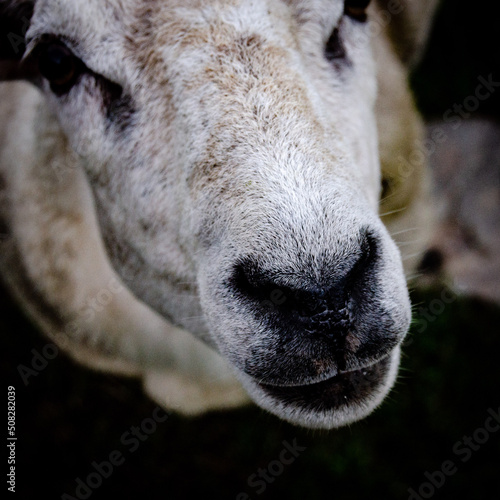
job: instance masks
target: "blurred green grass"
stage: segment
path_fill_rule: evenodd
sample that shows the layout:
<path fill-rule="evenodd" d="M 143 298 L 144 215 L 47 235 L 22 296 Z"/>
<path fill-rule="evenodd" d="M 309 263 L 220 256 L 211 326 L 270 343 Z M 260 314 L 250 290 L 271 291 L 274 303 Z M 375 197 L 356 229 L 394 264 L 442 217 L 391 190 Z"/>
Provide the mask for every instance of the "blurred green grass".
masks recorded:
<path fill-rule="evenodd" d="M 237 498 L 238 493 L 246 492 L 250 498 L 289 499 L 406 499 L 428 479 L 424 474 L 437 471 L 445 460 L 453 460 L 459 470 L 435 490 L 434 499 L 473 499 L 500 498 L 500 432 L 493 434 L 464 464 L 454 450 L 454 445 L 483 426 L 490 408 L 498 411 L 500 404 L 500 334 L 500 307 L 473 299 L 457 298 L 431 321 L 424 319 L 425 310 L 442 295 L 440 289 L 412 292 L 416 320 L 405 346 L 401 374 L 395 389 L 379 410 L 363 421 L 329 433 L 295 428 L 252 406 L 231 412 L 215 413 L 191 420 L 172 415 L 131 454 L 120 437 L 152 415 L 155 405 L 143 395 L 139 382 L 86 371 L 60 354 L 24 388 L 17 369 L 19 364 L 30 366 L 32 348 L 41 351 L 47 343 L 7 296 L 5 290 L 0 290 L 1 369 L 6 384 L 17 388 L 17 498 L 61 498 L 63 492 L 75 496 L 76 478 L 84 479 L 93 470 L 91 462 L 107 460 L 113 449 L 122 452 L 126 461 L 89 497 L 133 499 Z M 497 18 L 489 13 L 487 2 L 446 1 L 438 16 L 427 56 L 411 78 L 419 106 L 427 118 L 440 118 L 444 111 L 474 91 L 477 75 L 499 74 Z M 294 442 L 305 449 L 260 495 L 247 479 L 278 459 L 284 444 Z M 493 95 L 476 113 L 498 119 L 500 115 L 499 95 Z"/>

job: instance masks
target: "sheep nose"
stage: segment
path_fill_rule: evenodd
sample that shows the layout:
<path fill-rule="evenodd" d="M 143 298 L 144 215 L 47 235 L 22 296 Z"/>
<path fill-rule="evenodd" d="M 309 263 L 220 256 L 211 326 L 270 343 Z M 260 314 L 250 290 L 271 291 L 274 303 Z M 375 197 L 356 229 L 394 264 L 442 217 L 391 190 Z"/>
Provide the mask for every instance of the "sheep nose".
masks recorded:
<path fill-rule="evenodd" d="M 281 330 L 292 324 L 295 331 L 299 325 L 303 333 L 313 336 L 318 335 L 330 337 L 339 343 L 356 320 L 356 306 L 362 302 L 365 296 L 373 293 L 374 281 L 373 270 L 378 258 L 379 239 L 367 232 L 362 239 L 355 259 L 351 259 L 354 263 L 350 265 L 334 266 L 323 265 L 321 270 L 309 268 L 293 272 L 277 269 L 266 271 L 259 266 L 254 259 L 243 259 L 235 268 L 232 280 L 232 287 L 243 301 L 251 303 L 254 314 L 263 317 L 271 315 Z M 322 277 L 320 279 L 310 277 L 313 275 Z"/>

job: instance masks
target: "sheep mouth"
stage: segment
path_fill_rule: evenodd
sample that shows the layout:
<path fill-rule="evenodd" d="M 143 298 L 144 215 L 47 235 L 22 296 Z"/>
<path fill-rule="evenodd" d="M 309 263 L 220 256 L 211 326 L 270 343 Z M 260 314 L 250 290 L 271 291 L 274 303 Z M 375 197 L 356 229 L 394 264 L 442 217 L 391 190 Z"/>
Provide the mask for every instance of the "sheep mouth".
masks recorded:
<path fill-rule="evenodd" d="M 325 380 L 315 383 L 296 386 L 285 386 L 273 385 L 257 382 L 258 387 L 269 397 L 285 406 L 320 413 L 355 406 L 365 406 L 375 392 L 377 392 L 387 379 L 391 370 L 391 354 L 371 365 L 354 371 L 341 372 Z"/>

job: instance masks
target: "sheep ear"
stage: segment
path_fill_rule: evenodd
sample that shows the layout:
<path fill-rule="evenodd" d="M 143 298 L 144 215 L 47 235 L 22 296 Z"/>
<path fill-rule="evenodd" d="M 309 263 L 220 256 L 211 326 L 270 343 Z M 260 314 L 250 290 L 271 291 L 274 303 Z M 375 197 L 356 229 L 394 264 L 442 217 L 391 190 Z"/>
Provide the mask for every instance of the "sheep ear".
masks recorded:
<path fill-rule="evenodd" d="M 35 4 L 35 0 L 0 0 L 0 80 L 31 79 L 36 75 L 32 64 L 22 61 L 23 56 L 26 48 L 25 41 L 25 36 L 29 27 Z"/>

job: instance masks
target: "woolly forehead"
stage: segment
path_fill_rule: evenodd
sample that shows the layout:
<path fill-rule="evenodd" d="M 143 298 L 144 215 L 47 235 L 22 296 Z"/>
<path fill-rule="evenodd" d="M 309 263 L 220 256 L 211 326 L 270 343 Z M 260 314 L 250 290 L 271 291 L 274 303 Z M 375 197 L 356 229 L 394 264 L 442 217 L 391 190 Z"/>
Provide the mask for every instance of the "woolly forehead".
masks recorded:
<path fill-rule="evenodd" d="M 175 44 L 186 34 L 186 30 L 196 30 L 218 22 L 227 23 L 240 32 L 265 34 L 269 37 L 284 35 L 277 20 L 285 21 L 281 27 L 300 26 L 307 32 L 307 26 L 314 22 L 316 35 L 323 38 L 342 16 L 343 2 L 339 0 L 165 0 L 140 1 L 134 0 L 74 0 L 70 2 L 63 0 L 38 0 L 28 35 L 28 52 L 36 43 L 38 38 L 45 34 L 57 35 L 82 59 L 95 71 L 113 80 L 126 81 L 128 75 L 122 65 L 110 65 L 110 61 L 122 61 L 124 57 L 124 42 L 127 37 L 132 38 L 148 36 L 154 40 L 158 31 L 164 32 L 172 28 L 171 42 Z"/>

